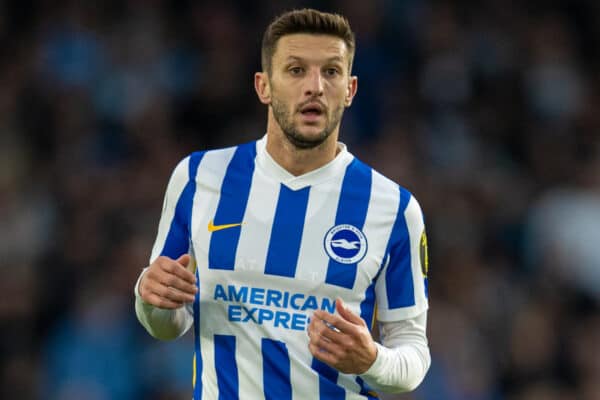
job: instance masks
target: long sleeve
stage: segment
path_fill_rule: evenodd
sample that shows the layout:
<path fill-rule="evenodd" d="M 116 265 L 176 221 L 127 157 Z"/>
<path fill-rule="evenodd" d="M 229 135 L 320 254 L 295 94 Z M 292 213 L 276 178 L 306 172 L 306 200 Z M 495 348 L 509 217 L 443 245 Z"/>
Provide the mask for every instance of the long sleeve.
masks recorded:
<path fill-rule="evenodd" d="M 163 340 L 171 340 L 180 337 L 190 328 L 193 323 L 193 316 L 191 306 L 187 305 L 176 310 L 162 309 L 153 306 L 144 302 L 139 293 L 139 284 L 146 268 L 140 275 L 134 289 L 135 297 L 135 305 L 136 315 L 138 319 L 151 336 Z"/>
<path fill-rule="evenodd" d="M 186 157 L 175 168 L 170 178 L 164 198 L 163 206 L 156 239 L 150 257 L 151 261 L 162 255 L 175 259 L 189 250 L 189 224 L 192 203 L 189 194 L 189 187 L 195 183 L 189 176 L 190 161 L 193 157 Z M 141 272 L 134 289 L 136 316 L 145 329 L 156 339 L 169 340 L 179 337 L 185 333 L 193 323 L 193 312 L 190 304 L 175 310 L 162 309 L 143 302 L 139 292 L 139 284 L 147 268 Z"/>
<path fill-rule="evenodd" d="M 431 360 L 426 334 L 427 313 L 425 312 L 413 318 L 396 322 L 386 322 L 380 323 L 380 328 L 382 340 L 382 344 L 377 343 L 378 351 L 377 358 L 371 367 L 361 376 L 369 385 L 378 390 L 393 393 L 412 391 L 422 382 L 429 368 Z"/>

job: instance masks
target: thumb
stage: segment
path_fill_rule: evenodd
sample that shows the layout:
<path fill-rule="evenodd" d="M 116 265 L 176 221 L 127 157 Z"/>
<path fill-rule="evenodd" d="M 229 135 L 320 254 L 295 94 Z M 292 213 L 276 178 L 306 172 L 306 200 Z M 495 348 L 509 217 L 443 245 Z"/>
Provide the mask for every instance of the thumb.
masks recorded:
<path fill-rule="evenodd" d="M 191 258 L 189 254 L 184 254 L 182 255 L 175 261 L 184 267 L 188 267 L 187 266 L 189 263 Z"/>
<path fill-rule="evenodd" d="M 356 314 L 349 309 L 340 297 L 336 298 L 336 309 L 341 317 L 352 323 L 361 325 L 365 323 L 364 322 L 361 317 Z"/>

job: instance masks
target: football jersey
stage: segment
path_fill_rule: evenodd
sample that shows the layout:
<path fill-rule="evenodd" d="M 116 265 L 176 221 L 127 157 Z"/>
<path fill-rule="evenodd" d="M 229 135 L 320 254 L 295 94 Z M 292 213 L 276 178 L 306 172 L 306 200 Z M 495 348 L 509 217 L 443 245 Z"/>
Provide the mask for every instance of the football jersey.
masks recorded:
<path fill-rule="evenodd" d="M 341 373 L 313 357 L 308 348 L 307 328 L 312 312 L 320 308 L 334 314 L 336 298 L 340 298 L 372 328 L 374 321 L 396 321 L 414 317 L 428 308 L 423 216 L 418 203 L 411 194 L 357 159 L 341 144 L 337 157 L 321 168 L 300 176 L 293 176 L 274 161 L 266 151 L 264 139 L 229 148 L 192 153 L 177 165 L 169 182 L 151 261 L 161 255 L 176 259 L 188 251 L 195 258 L 199 290 L 194 303 L 188 307 L 195 335 L 194 372 L 194 400 L 237 399 L 319 399 L 324 400 L 376 398 L 377 394 L 359 376 Z"/>

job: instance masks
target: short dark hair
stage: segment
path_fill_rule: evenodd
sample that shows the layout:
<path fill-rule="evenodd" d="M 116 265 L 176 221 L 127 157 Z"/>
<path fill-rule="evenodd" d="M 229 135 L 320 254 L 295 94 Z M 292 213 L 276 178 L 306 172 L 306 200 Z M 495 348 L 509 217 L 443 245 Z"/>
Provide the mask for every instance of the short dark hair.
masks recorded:
<path fill-rule="evenodd" d="M 275 52 L 278 41 L 282 36 L 299 33 L 321 34 L 334 36 L 344 40 L 349 54 L 349 71 L 351 70 L 355 48 L 355 36 L 350 27 L 348 20 L 344 17 L 338 14 L 322 12 L 314 9 L 303 9 L 289 11 L 275 18 L 265 30 L 262 41 L 261 55 L 262 69 L 270 74 L 272 66 L 272 58 Z"/>

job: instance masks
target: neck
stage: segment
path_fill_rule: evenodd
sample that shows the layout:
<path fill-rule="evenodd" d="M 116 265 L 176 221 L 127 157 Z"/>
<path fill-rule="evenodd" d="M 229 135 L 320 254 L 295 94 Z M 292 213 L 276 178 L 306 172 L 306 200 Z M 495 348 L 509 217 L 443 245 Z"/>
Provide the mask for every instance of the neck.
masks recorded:
<path fill-rule="evenodd" d="M 338 128 L 321 144 L 313 148 L 307 149 L 298 148 L 288 140 L 286 136 L 276 122 L 269 119 L 267 129 L 267 138 L 266 149 L 270 156 L 281 166 L 294 176 L 302 175 L 317 169 L 332 161 L 340 151 L 337 141 L 338 135 Z"/>

